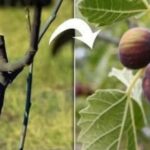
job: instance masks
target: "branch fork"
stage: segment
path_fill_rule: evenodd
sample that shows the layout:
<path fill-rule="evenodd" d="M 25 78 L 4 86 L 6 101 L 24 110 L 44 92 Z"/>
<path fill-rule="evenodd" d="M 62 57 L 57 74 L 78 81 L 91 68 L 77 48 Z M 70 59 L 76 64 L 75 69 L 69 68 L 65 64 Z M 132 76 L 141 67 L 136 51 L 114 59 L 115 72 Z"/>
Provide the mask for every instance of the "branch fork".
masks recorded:
<path fill-rule="evenodd" d="M 9 62 L 7 56 L 7 54 L 5 46 L 5 40 L 3 35 L 0 35 L 0 114 L 3 106 L 3 103 L 4 99 L 5 91 L 7 87 L 17 76 L 22 71 L 24 67 L 30 65 L 33 61 L 35 55 L 38 49 L 38 44 L 39 44 L 38 40 L 39 34 L 40 29 L 41 19 L 42 6 L 38 5 L 36 5 L 34 11 L 33 23 L 31 29 L 30 43 L 29 47 L 30 47 L 26 54 L 22 58 L 15 62 Z"/>

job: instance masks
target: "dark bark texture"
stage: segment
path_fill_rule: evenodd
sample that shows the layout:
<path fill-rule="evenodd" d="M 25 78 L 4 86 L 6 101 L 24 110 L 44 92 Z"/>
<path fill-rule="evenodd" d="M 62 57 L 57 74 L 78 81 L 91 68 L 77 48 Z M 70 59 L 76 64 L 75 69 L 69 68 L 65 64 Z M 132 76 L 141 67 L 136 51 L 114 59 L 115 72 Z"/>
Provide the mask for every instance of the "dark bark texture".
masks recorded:
<path fill-rule="evenodd" d="M 39 2 L 35 7 L 34 10 L 34 14 L 33 21 L 31 29 L 31 33 L 30 40 L 29 48 L 27 52 L 22 58 L 15 62 L 9 62 L 7 56 L 5 45 L 4 35 L 0 35 L 0 114 L 1 112 L 3 107 L 5 91 L 8 85 L 13 82 L 13 81 L 21 72 L 25 66 L 30 65 L 33 61 L 35 55 L 38 49 L 38 39 L 39 35 L 41 18 L 42 7 Z"/>

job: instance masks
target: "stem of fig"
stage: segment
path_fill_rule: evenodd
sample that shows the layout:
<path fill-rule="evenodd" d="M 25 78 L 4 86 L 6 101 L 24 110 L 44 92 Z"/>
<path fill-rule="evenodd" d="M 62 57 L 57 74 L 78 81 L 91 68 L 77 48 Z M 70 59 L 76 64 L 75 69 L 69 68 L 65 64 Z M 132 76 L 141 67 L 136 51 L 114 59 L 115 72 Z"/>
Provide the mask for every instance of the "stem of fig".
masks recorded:
<path fill-rule="evenodd" d="M 131 82 L 129 87 L 128 87 L 126 91 L 127 95 L 130 95 L 132 91 L 132 90 L 135 85 L 137 81 L 143 74 L 145 70 L 145 68 L 141 69 L 140 69 L 133 78 Z"/>
<path fill-rule="evenodd" d="M 129 102 L 130 101 L 130 97 L 132 90 L 136 83 L 139 78 L 144 74 L 145 70 L 145 68 L 141 69 L 140 69 L 133 78 L 129 87 L 127 88 L 126 93 L 128 97 Z M 145 125 L 149 124 L 147 122 L 147 120 L 143 106 L 140 106 L 142 112 Z"/>
<path fill-rule="evenodd" d="M 143 74 L 145 70 L 145 68 L 144 68 L 142 69 L 141 69 L 136 73 L 131 82 L 128 88 L 127 89 L 126 93 L 127 95 L 127 102 L 130 109 L 131 118 L 131 122 L 132 124 L 134 137 L 135 147 L 136 150 L 138 149 L 137 135 L 137 131 L 135 121 L 135 116 L 134 111 L 133 104 L 131 100 L 131 94 L 132 90 L 135 85 L 137 81 Z M 140 107 L 144 118 L 144 123 L 147 123 L 147 120 L 145 116 L 145 111 L 144 113 L 143 108 L 142 106 Z"/>

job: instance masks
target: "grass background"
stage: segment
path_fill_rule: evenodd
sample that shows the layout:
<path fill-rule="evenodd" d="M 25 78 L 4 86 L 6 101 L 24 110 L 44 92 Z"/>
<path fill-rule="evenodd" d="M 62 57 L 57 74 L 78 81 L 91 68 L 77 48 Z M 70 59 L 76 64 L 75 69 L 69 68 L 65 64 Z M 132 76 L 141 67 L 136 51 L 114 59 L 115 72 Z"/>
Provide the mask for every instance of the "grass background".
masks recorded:
<path fill-rule="evenodd" d="M 51 48 L 48 44 L 48 41 L 52 33 L 57 26 L 72 16 L 72 2 L 69 0 L 64 0 L 63 3 L 56 19 L 42 40 L 39 46 L 39 51 L 36 56 L 34 65 L 34 69 L 32 101 L 32 105 L 30 117 L 29 126 L 25 146 L 25 150 L 68 150 L 72 149 L 72 111 L 73 107 L 72 94 L 72 50 L 71 52 L 72 44 L 67 44 L 63 47 L 61 52 L 54 58 L 51 54 Z M 18 148 L 22 126 L 23 114 L 25 102 L 26 83 L 26 79 L 28 72 L 28 67 L 26 67 L 22 73 L 18 77 L 8 88 L 6 92 L 5 99 L 5 103 L 2 115 L 0 118 L 0 150 L 14 150 Z M 25 8 L 0 8 L 0 33 L 4 35 L 6 44 L 7 52 L 10 62 L 21 58 L 26 51 L 28 47 L 29 41 L 29 36 L 25 14 Z M 44 9 L 42 16 L 42 22 L 44 22 L 50 14 L 52 6 Z"/>

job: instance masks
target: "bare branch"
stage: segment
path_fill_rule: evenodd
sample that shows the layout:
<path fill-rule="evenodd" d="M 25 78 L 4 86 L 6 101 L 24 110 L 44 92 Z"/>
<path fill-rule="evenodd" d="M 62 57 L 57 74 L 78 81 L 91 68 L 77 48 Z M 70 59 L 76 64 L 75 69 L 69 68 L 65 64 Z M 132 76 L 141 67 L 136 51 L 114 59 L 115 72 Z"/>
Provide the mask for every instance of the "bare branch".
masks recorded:
<path fill-rule="evenodd" d="M 41 6 L 39 5 L 36 6 L 34 14 L 34 18 L 33 22 L 34 24 L 32 25 L 31 34 L 32 38 L 31 36 L 30 46 L 29 50 L 27 52 L 24 57 L 14 62 L 9 63 L 1 62 L 0 60 L 0 72 L 13 72 L 17 70 L 22 70 L 26 65 L 30 65 L 31 64 L 36 53 L 38 48 L 38 44 L 43 36 L 47 30 L 48 28 L 54 20 L 60 7 L 62 3 L 62 0 L 59 0 L 56 5 L 52 13 L 52 15 L 48 20 L 45 25 L 41 30 L 39 34 L 39 29 L 41 14 Z"/>
<path fill-rule="evenodd" d="M 114 37 L 104 32 L 100 32 L 99 36 L 98 34 L 98 38 L 99 38 L 104 41 L 111 43 L 117 46 L 118 46 L 119 42 L 119 39 L 116 37 Z"/>
<path fill-rule="evenodd" d="M 59 9 L 63 1 L 64 0 L 58 0 L 56 3 L 56 5 L 53 10 L 52 12 L 52 16 L 51 14 L 50 16 L 45 24 L 42 28 L 39 35 L 39 42 L 40 42 L 43 36 L 51 24 L 55 19 L 57 15 Z"/>
<path fill-rule="evenodd" d="M 0 59 L 1 61 L 6 63 L 7 61 L 8 63 L 8 60 L 6 52 L 5 45 L 4 36 L 2 34 L 0 37 Z"/>
<path fill-rule="evenodd" d="M 35 6 L 34 18 L 32 27 L 31 32 L 31 38 L 29 47 L 30 47 L 28 51 L 23 58 L 19 59 L 18 61 L 9 63 L 8 61 L 7 63 L 5 62 L 0 60 L 0 72 L 13 72 L 24 67 L 24 66 L 29 65 L 31 64 L 36 53 L 38 49 L 38 44 L 39 30 L 40 26 L 41 12 L 42 9 L 40 5 L 36 5 L 38 6 Z"/>
<path fill-rule="evenodd" d="M 8 73 L 6 72 L 0 72 L 0 113 L 1 115 L 1 110 L 3 105 L 5 92 L 7 85 L 7 81 Z M 0 60 L 3 64 L 4 63 L 8 62 L 6 51 L 5 46 L 4 36 L 0 36 Z"/>
<path fill-rule="evenodd" d="M 40 31 L 41 17 L 42 9 L 42 5 L 39 3 L 35 6 L 34 11 L 33 23 L 31 27 L 31 31 L 29 48 L 25 55 L 20 59 L 14 62 L 9 62 L 7 57 L 7 53 L 6 53 L 4 36 L 2 35 L 0 35 L 0 114 L 3 106 L 3 104 L 5 91 L 7 87 L 17 76 L 23 69 L 26 65 L 28 65 L 32 64 L 33 60 L 35 55 L 38 50 L 38 45 L 41 39 L 47 30 L 50 25 L 54 20 L 60 7 L 63 0 L 58 0 L 58 1 L 54 9 L 51 17 L 49 17 L 49 18 L 45 25 L 41 30 L 41 33 Z"/>
<path fill-rule="evenodd" d="M 29 47 L 30 47 L 29 50 L 23 58 L 13 63 L 9 63 L 7 57 L 5 48 L 5 44 L 4 37 L 2 36 L 0 36 L 0 114 L 3 106 L 3 105 L 5 90 L 7 88 L 8 84 L 12 82 L 16 77 L 23 69 L 25 65 L 29 65 L 33 60 L 36 53 L 38 49 L 38 41 L 40 26 L 41 20 L 41 16 L 42 8 L 40 5 L 36 5 L 34 9 L 34 15 L 33 22 L 31 30 L 30 44 Z"/>
<path fill-rule="evenodd" d="M 130 19 L 127 19 L 126 22 L 129 28 L 131 28 L 138 27 L 138 23 Z"/>

